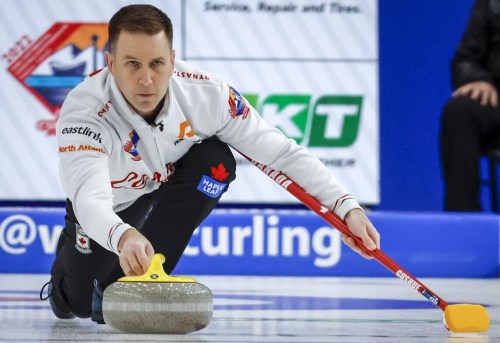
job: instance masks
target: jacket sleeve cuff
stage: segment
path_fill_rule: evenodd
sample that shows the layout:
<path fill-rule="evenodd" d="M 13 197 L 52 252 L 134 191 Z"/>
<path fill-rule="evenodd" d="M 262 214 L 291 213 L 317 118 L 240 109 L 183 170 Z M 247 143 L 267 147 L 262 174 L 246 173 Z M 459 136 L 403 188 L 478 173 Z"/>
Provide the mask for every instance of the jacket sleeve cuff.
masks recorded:
<path fill-rule="evenodd" d="M 130 229 L 134 229 L 130 225 L 123 223 L 120 223 L 116 224 L 109 230 L 107 244 L 108 249 L 117 254 L 118 255 L 121 253 L 118 249 L 118 244 L 120 239 L 125 232 Z"/>
<path fill-rule="evenodd" d="M 348 197 L 343 197 L 337 201 L 337 202 L 334 208 L 333 207 L 333 212 L 343 220 L 345 219 L 345 217 L 349 211 L 356 208 L 359 209 L 363 210 L 359 203 L 351 197 L 347 196 Z"/>

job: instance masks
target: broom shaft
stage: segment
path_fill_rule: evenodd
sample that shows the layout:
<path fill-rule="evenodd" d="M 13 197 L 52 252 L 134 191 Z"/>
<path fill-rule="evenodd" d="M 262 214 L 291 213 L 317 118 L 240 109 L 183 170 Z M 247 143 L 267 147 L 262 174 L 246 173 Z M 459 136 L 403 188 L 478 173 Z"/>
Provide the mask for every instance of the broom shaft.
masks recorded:
<path fill-rule="evenodd" d="M 361 239 L 353 235 L 343 220 L 323 205 L 315 198 L 306 192 L 296 183 L 281 172 L 276 173 L 273 169 L 265 165 L 259 163 L 242 154 L 248 160 L 281 186 L 294 196 L 301 202 L 331 225 L 333 226 L 343 234 L 347 235 L 353 238 L 358 246 L 366 253 L 374 258 L 385 267 L 391 271 L 395 275 L 418 292 L 443 311 L 447 307 L 447 302 L 426 286 L 419 280 L 399 265 L 387 255 L 379 249 L 371 251 L 364 246 Z M 270 174 L 274 175 L 271 178 Z"/>

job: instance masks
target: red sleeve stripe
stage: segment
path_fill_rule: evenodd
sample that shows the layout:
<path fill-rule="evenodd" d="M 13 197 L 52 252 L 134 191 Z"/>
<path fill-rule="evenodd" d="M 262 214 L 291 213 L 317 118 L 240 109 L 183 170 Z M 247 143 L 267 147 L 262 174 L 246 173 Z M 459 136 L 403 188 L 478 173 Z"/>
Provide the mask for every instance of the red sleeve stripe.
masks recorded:
<path fill-rule="evenodd" d="M 334 211 L 339 207 L 342 205 L 345 200 L 352 199 L 352 196 L 349 194 L 345 194 L 345 195 L 339 198 L 335 203 L 333 207 L 333 211 Z M 339 202 L 340 200 L 340 204 Z"/>
<path fill-rule="evenodd" d="M 123 223 L 117 223 L 119 224 L 115 224 L 109 231 L 108 234 L 107 245 L 110 250 L 114 251 L 114 250 L 111 243 L 112 237 L 117 228 Z"/>

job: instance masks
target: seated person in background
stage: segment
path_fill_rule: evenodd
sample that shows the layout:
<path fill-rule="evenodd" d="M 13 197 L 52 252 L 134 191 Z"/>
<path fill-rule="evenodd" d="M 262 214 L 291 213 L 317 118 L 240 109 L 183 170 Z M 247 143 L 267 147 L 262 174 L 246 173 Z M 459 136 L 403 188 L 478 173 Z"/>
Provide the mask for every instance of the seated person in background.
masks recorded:
<path fill-rule="evenodd" d="M 448 211 L 481 211 L 480 198 L 479 159 L 489 150 L 494 147 L 500 147 L 500 109 L 498 105 L 498 92 L 500 84 L 500 0 L 476 0 L 465 32 L 458 46 L 451 65 L 452 83 L 454 91 L 451 98 L 443 108 L 441 120 L 440 149 L 445 190 L 444 209 Z"/>

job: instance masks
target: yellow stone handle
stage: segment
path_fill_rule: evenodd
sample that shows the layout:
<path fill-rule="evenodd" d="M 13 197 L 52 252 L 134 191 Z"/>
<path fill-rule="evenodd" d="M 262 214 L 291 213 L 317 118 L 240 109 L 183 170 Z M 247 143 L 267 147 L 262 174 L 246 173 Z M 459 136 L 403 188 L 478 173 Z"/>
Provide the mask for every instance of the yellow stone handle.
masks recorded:
<path fill-rule="evenodd" d="M 162 266 L 165 260 L 165 255 L 158 253 L 153 256 L 149 267 L 145 274 L 138 276 L 127 276 L 123 277 L 118 280 L 120 282 L 159 282 L 182 283 L 193 283 L 198 282 L 193 278 L 189 277 L 177 276 L 171 276 L 166 274 Z"/>

